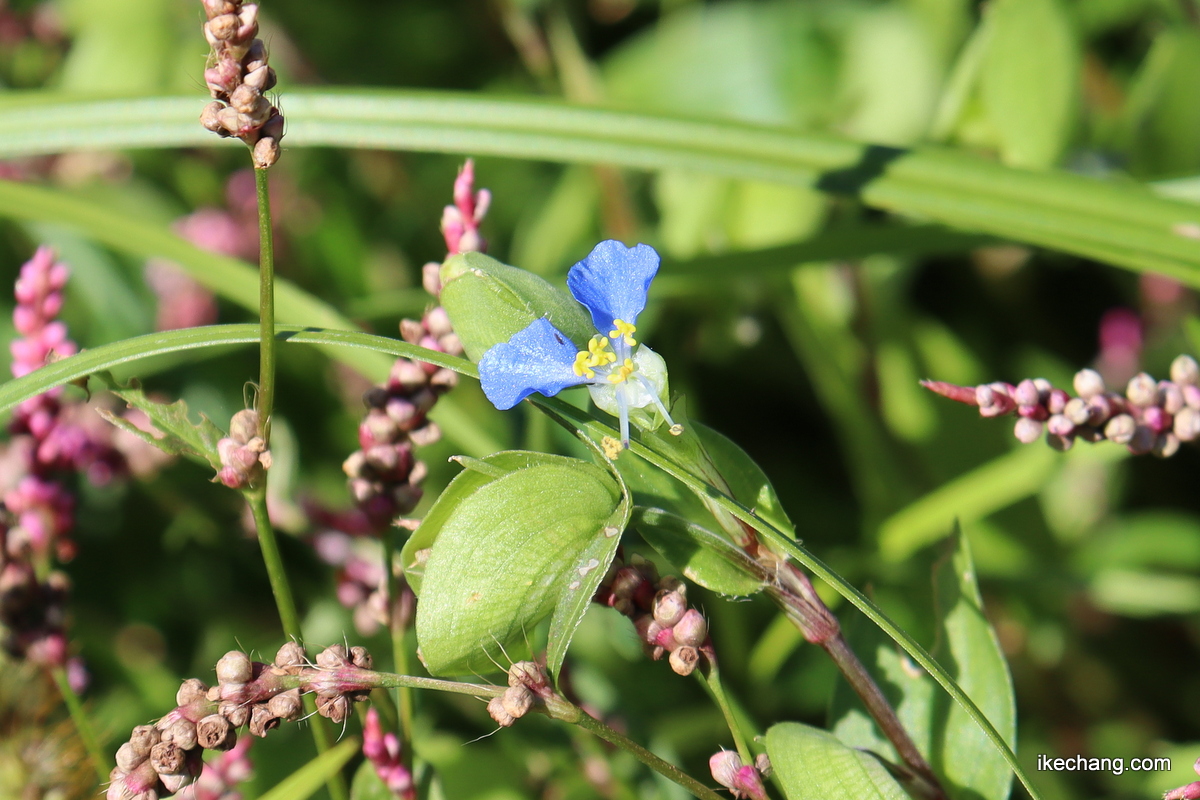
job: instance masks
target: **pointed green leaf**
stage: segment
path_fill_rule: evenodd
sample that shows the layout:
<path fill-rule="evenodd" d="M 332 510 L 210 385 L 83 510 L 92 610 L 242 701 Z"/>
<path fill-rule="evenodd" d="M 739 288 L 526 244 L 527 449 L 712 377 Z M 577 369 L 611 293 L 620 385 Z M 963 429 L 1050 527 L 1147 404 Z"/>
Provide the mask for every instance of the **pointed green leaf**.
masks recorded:
<path fill-rule="evenodd" d="M 642 537 L 690 580 L 710 590 L 729 596 L 742 596 L 758 593 L 764 586 L 761 570 L 745 552 L 732 544 L 725 535 L 716 533 L 688 519 L 659 508 L 641 507 L 635 514 L 633 524 Z"/>
<path fill-rule="evenodd" d="M 877 759 L 866 753 L 850 748 L 829 733 L 800 723 L 780 723 L 769 729 L 766 736 L 767 753 L 787 800 L 908 800 L 908 795 Z"/>
<path fill-rule="evenodd" d="M 935 587 L 940 627 L 944 634 L 942 648 L 933 654 L 953 673 L 957 682 L 1010 746 L 1014 743 L 1016 728 L 1015 695 L 1007 665 L 992 627 L 984 615 L 973 562 L 967 538 L 958 529 L 953 541 L 953 551 L 939 565 L 935 573 Z M 960 706 L 945 699 L 936 729 L 942 730 L 940 748 L 932 754 L 931 764 L 963 798 L 981 797 L 987 800 L 1005 800 L 1011 791 L 1012 775 L 1002 755 Z"/>
<path fill-rule="evenodd" d="M 136 378 L 125 387 L 115 381 L 110 374 L 105 372 L 95 375 L 108 390 L 126 402 L 129 406 L 143 411 L 161 436 L 143 431 L 122 418 L 103 410 L 99 411 L 109 422 L 137 436 L 153 446 L 173 455 L 183 455 L 206 462 L 215 469 L 220 469 L 221 465 L 216 444 L 226 433 L 207 417 L 201 413 L 199 422 L 192 422 L 187 404 L 183 399 L 170 403 L 162 403 L 147 397 Z"/>
<path fill-rule="evenodd" d="M 585 591 L 583 580 L 606 572 L 620 534 L 610 533 L 621 506 L 622 489 L 606 470 L 576 459 L 528 453 L 530 464 L 498 478 L 478 473 L 486 479 L 470 478 L 446 501 L 448 505 L 413 534 L 433 543 L 425 561 L 416 625 L 423 660 L 432 674 L 455 674 L 473 670 L 490 671 L 508 644 L 518 643 L 566 597 Z M 565 618 L 558 626 L 560 637 L 566 626 Z"/>
<path fill-rule="evenodd" d="M 1011 791 L 1012 773 L 1002 755 L 963 709 L 937 690 L 933 679 L 888 641 L 877 627 L 861 624 L 849 627 L 848 637 L 883 690 L 911 738 L 945 784 L 952 797 L 962 800 L 1005 800 Z M 993 631 L 984 616 L 966 537 L 958 533 L 948 543 L 952 548 L 934 571 L 939 650 L 934 654 L 1010 745 L 1015 738 L 1015 699 L 1007 667 Z M 838 684 L 831 702 L 830 717 L 834 734 L 848 746 L 870 750 L 894 761 L 897 756 L 848 687 Z"/>

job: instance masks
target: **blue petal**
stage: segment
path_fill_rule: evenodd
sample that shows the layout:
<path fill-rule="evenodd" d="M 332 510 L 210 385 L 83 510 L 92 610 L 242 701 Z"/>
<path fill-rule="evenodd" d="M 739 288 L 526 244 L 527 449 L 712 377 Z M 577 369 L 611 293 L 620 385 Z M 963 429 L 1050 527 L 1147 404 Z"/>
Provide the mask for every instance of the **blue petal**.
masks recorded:
<path fill-rule="evenodd" d="M 619 241 L 607 240 L 597 245 L 587 258 L 577 263 L 568 273 L 567 284 L 574 297 L 589 310 L 598 331 L 606 336 L 613 327 L 613 319 L 619 319 L 634 325 L 639 313 L 644 309 L 648 288 L 658 269 L 660 260 L 656 250 L 642 243 L 628 249 Z"/>
<path fill-rule="evenodd" d="M 573 367 L 578 350 L 574 343 L 546 319 L 542 318 L 535 321 L 504 343 L 498 344 L 486 351 L 479 362 L 480 381 L 486 396 L 499 409 L 508 410 L 534 391 L 550 397 L 567 387 L 585 383 L 586 379 L 576 375 Z"/>

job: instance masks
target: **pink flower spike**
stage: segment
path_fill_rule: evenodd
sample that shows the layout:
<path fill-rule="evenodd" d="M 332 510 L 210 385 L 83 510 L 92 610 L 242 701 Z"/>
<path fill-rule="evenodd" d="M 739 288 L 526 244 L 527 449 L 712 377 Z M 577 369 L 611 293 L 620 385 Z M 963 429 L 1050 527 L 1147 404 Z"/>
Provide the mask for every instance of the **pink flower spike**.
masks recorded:
<path fill-rule="evenodd" d="M 976 391 L 975 387 L 966 387 L 940 381 L 921 380 L 921 386 L 942 396 L 968 405 L 977 406 Z"/>

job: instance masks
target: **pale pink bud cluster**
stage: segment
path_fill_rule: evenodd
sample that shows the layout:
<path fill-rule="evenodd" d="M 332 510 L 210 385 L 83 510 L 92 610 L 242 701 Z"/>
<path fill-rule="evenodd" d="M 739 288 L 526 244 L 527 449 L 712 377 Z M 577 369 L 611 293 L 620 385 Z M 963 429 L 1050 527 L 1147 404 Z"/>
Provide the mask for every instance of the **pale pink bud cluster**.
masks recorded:
<path fill-rule="evenodd" d="M 258 38 L 258 5 L 237 0 L 202 0 L 207 18 L 203 27 L 206 38 L 212 48 L 211 66 L 205 70 L 204 77 L 214 101 L 204 108 L 200 120 L 205 128 L 224 137 L 235 136 L 251 147 L 256 168 L 265 169 L 277 162 L 280 152 L 279 142 L 284 132 L 284 121 L 280 111 L 262 94 L 276 85 L 276 73 L 268 64 L 268 53 L 262 40 Z"/>
<path fill-rule="evenodd" d="M 371 658 L 365 648 L 336 645 L 323 650 L 311 665 L 302 646 L 291 641 L 280 648 L 272 664 L 257 663 L 239 651 L 229 651 L 216 664 L 217 685 L 210 687 L 198 679 L 185 680 L 176 695 L 177 707 L 153 725 L 136 726 L 129 740 L 118 749 L 107 793 L 108 800 L 157 800 L 191 786 L 201 775 L 203 750 L 230 751 L 238 741 L 236 729 L 245 726 L 255 736 L 264 737 L 283 721 L 295 721 L 303 715 L 302 693 L 316 692 L 318 713 L 339 724 L 347 718 L 351 702 L 364 699 L 374 684 Z"/>
<path fill-rule="evenodd" d="M 367 711 L 363 732 L 363 754 L 372 764 L 379 778 L 396 797 L 408 800 L 415 798 L 415 788 L 411 772 L 405 767 L 400 758 L 400 741 L 396 734 L 391 732 L 384 733 L 376 710 L 372 708 Z"/>
<path fill-rule="evenodd" d="M 737 752 L 722 750 L 712 756 L 709 761 L 710 771 L 714 779 L 721 785 L 730 790 L 734 798 L 756 800 L 767 800 L 767 795 L 761 779 L 770 774 L 770 764 L 765 754 L 759 756 L 754 765 L 744 765 Z"/>
<path fill-rule="evenodd" d="M 508 687 L 503 694 L 490 700 L 487 706 L 488 714 L 502 727 L 511 727 L 516 720 L 526 715 L 532 708 L 536 700 L 548 700 L 554 693 L 549 678 L 544 668 L 540 664 L 530 661 L 521 661 L 513 664 L 508 671 Z"/>
<path fill-rule="evenodd" d="M 468 159 L 460 170 L 454 185 L 453 204 L 445 206 L 441 222 L 441 229 L 450 255 L 474 251 L 482 252 L 486 250 L 486 242 L 479 232 L 479 226 L 486 214 L 491 202 L 491 192 L 486 189 L 474 190 L 474 164 L 472 159 Z"/>
<path fill-rule="evenodd" d="M 658 577 L 654 564 L 635 555 L 628 564 L 614 563 L 593 598 L 594 602 L 611 607 L 631 619 L 646 652 L 652 659 L 657 660 L 669 654 L 669 664 L 675 673 L 686 676 L 693 672 L 706 652 L 708 644 L 708 625 L 702 614 L 687 604 L 686 585 L 673 576 Z"/>
<path fill-rule="evenodd" d="M 1035 441 L 1045 432 L 1049 444 L 1059 450 L 1069 450 L 1077 437 L 1089 442 L 1108 441 L 1124 445 L 1136 455 L 1151 453 L 1166 458 L 1177 452 L 1181 443 L 1200 439 L 1200 369 L 1193 357 L 1182 354 L 1174 360 L 1170 368 L 1171 379 L 1160 381 L 1143 372 L 1130 379 L 1123 394 L 1107 390 L 1103 379 L 1095 370 L 1085 369 L 1076 374 L 1073 381 L 1074 395 L 1053 387 L 1044 379 L 1025 380 L 1018 384 L 992 383 L 972 388 L 925 380 L 922 385 L 939 394 L 978 407 L 981 415 L 987 417 L 1017 414 L 1014 435 L 1025 444 Z"/>
<path fill-rule="evenodd" d="M 244 409 L 234 415 L 230 424 L 230 435 L 217 441 L 217 449 L 222 466 L 215 479 L 230 488 L 239 489 L 259 485 L 263 472 L 271 466 L 271 455 L 259 433 L 259 413 L 252 409 Z"/>
<path fill-rule="evenodd" d="M 253 776 L 253 764 L 247 755 L 253 741 L 250 737 L 241 737 L 233 748 L 220 754 L 205 764 L 199 777 L 189 793 L 190 800 L 242 800 L 242 795 L 236 788 Z"/>

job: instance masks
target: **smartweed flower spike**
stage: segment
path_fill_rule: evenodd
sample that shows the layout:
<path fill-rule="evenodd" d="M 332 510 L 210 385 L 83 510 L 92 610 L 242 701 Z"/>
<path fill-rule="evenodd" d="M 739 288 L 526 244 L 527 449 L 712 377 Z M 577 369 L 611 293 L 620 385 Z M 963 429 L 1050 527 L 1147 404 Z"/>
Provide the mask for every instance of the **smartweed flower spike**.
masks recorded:
<path fill-rule="evenodd" d="M 276 85 L 276 73 L 267 63 L 268 55 L 264 43 L 258 37 L 258 5 L 237 0 L 202 0 L 207 18 L 203 27 L 206 38 L 212 48 L 211 66 L 205 70 L 204 77 L 214 101 L 205 108 L 200 118 L 203 127 L 223 137 L 235 136 L 252 148 L 255 168 L 264 169 L 274 164 L 280 155 L 279 140 L 283 137 L 284 120 L 280 111 L 262 95 Z"/>
<path fill-rule="evenodd" d="M 1124 393 L 1108 391 L 1100 374 L 1090 369 L 1081 370 L 1073 377 L 1074 394 L 1053 387 L 1045 379 L 1027 379 L 1016 385 L 995 383 L 964 387 L 936 381 L 923 381 L 923 386 L 945 397 L 978 407 L 981 416 L 992 417 L 1015 414 L 1014 436 L 1023 443 L 1032 443 L 1045 432 L 1048 444 L 1059 450 L 1068 450 L 1079 437 L 1089 442 L 1108 441 L 1123 445 L 1136 456 L 1149 453 L 1165 458 L 1177 452 L 1181 443 L 1200 440 L 1200 365 L 1189 355 L 1181 355 L 1172 362 L 1169 380 L 1157 381 L 1147 373 L 1139 373 L 1129 380 Z"/>
<path fill-rule="evenodd" d="M 551 397 L 569 386 L 587 385 L 595 405 L 620 419 L 621 447 L 628 448 L 630 414 L 649 407 L 657 410 L 675 436 L 683 432 L 682 426 L 675 424 L 661 398 L 666 387 L 667 373 L 663 359 L 635 338 L 637 318 L 645 306 L 648 289 L 661 262 L 655 250 L 644 243 L 631 248 L 610 239 L 597 245 L 588 257 L 571 268 L 567 281 L 572 296 L 589 310 L 597 332 L 581 350 L 546 318 L 536 320 L 505 343 L 492 346 L 479 361 L 480 382 L 489 400 L 500 410 L 509 409 L 534 392 Z M 640 424 L 651 429 L 655 426 L 644 413 Z"/>

